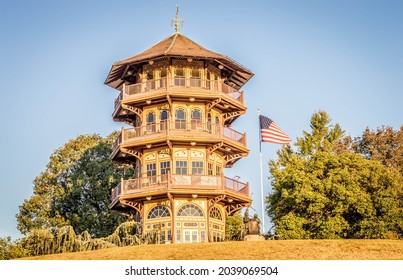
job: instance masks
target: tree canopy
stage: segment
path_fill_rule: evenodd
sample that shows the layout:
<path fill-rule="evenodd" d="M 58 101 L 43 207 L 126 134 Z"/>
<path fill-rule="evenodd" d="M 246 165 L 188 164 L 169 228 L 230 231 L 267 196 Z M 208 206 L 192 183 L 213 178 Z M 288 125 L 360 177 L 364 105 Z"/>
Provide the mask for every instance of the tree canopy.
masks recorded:
<path fill-rule="evenodd" d="M 369 135 L 373 136 L 369 131 L 361 138 L 357 138 L 353 145 L 352 140 L 342 136 L 344 132 L 338 124 L 332 126 L 331 119 L 324 111 L 313 114 L 311 121 L 311 132 L 303 131 L 303 137 L 297 139 L 295 151 L 288 145 L 282 147 L 278 152 L 278 159 L 269 161 L 273 191 L 267 196 L 267 211 L 274 224 L 275 234 L 288 238 L 374 238 L 403 237 L 403 175 L 397 168 L 390 168 L 388 163 L 368 155 L 369 145 L 362 142 L 364 138 L 366 142 Z M 350 146 L 355 146 L 355 151 Z"/>
<path fill-rule="evenodd" d="M 53 230 L 70 224 L 78 234 L 87 230 L 94 237 L 106 236 L 112 233 L 116 226 L 124 220 L 122 216 L 111 212 L 108 207 L 110 201 L 111 189 L 117 185 L 121 177 L 130 174 L 130 169 L 125 171 L 121 166 L 113 164 L 109 156 L 111 152 L 111 145 L 116 137 L 116 132 L 104 138 L 97 135 L 81 135 L 69 141 L 52 154 L 46 168 L 34 181 L 33 195 L 19 207 L 20 211 L 17 215 L 18 229 L 25 235 L 35 229 L 44 229 Z"/>

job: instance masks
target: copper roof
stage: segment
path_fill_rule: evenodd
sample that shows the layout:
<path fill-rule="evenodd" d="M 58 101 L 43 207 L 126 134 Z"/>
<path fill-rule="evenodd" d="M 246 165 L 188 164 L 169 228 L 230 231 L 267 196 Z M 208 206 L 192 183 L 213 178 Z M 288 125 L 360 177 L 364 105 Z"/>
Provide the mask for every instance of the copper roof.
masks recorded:
<path fill-rule="evenodd" d="M 157 43 L 153 46 L 139 54 L 134 56 L 114 63 L 104 83 L 114 88 L 118 88 L 122 82 L 121 78 L 125 71 L 127 66 L 131 64 L 134 64 L 162 57 L 189 57 L 202 59 L 206 58 L 217 61 L 217 63 L 221 64 L 233 71 L 233 82 L 237 88 L 241 87 L 253 76 L 252 72 L 228 57 L 208 50 L 183 35 L 179 33 L 174 33 L 173 35 Z"/>

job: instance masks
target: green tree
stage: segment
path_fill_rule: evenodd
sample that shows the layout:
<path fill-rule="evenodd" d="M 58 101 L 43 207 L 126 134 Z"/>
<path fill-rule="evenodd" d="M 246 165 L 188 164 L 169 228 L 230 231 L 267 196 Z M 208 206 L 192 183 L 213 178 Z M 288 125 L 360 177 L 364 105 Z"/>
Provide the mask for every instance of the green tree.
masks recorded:
<path fill-rule="evenodd" d="M 28 253 L 23 247 L 20 243 L 20 240 L 13 242 L 9 236 L 4 238 L 0 237 L 0 260 L 4 260 L 15 259 L 27 256 Z"/>
<path fill-rule="evenodd" d="M 233 215 L 228 217 L 226 221 L 226 239 L 236 241 L 243 240 L 243 239 L 245 235 L 245 229 L 244 220 L 239 211 Z"/>
<path fill-rule="evenodd" d="M 273 191 L 267 198 L 267 210 L 275 227 L 275 234 L 291 239 L 308 238 L 384 238 L 392 236 L 403 236 L 403 205 L 402 176 L 395 169 L 391 169 L 383 165 L 378 161 L 366 159 L 362 156 L 350 151 L 349 145 L 351 141 L 343 139 L 343 132 L 339 125 L 331 125 L 331 120 L 325 112 L 317 112 L 311 118 L 311 132 L 304 131 L 304 136 L 298 139 L 296 144 L 297 152 L 293 151 L 288 144 L 278 151 L 278 159 L 269 161 Z"/>
<path fill-rule="evenodd" d="M 19 207 L 20 211 L 17 215 L 18 228 L 24 235 L 35 229 L 47 229 L 52 231 L 63 226 L 70 225 L 79 233 L 88 230 L 93 237 L 108 236 L 123 219 L 120 215 L 111 212 L 108 208 L 112 188 L 117 185 L 124 171 L 120 166 L 112 164 L 110 157 L 111 145 L 116 137 L 116 132 L 103 139 L 98 135 L 81 135 L 57 149 L 51 156 L 46 168 L 34 181 L 34 194 Z"/>
<path fill-rule="evenodd" d="M 364 156 L 368 159 L 371 159 L 379 161 L 383 164 L 388 167 L 392 167 L 397 169 L 403 174 L 403 127 L 402 125 L 398 131 L 394 131 L 392 127 L 386 126 L 382 126 L 373 131 L 368 128 L 363 132 L 362 136 L 355 138 L 354 145 L 353 144 L 354 151 Z"/>

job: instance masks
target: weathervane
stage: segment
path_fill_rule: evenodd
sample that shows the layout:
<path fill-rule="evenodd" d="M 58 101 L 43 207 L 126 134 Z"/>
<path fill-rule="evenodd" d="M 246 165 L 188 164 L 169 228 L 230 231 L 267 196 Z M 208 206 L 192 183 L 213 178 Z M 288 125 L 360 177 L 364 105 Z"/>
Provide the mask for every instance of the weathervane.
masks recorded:
<path fill-rule="evenodd" d="M 176 15 L 174 19 L 172 20 L 171 25 L 175 25 L 175 32 L 178 33 L 179 33 L 180 26 L 183 26 L 184 21 L 179 17 L 179 9 L 177 4 L 176 7 Z"/>

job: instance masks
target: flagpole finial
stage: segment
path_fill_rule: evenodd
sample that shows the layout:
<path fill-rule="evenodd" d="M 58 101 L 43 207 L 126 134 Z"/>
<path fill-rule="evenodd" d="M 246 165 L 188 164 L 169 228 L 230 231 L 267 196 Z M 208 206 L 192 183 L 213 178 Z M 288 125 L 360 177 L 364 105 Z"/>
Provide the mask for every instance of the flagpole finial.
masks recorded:
<path fill-rule="evenodd" d="M 174 25 L 175 27 L 175 33 L 179 33 L 180 27 L 181 25 L 182 27 L 184 22 L 179 16 L 179 8 L 177 4 L 176 6 L 176 15 L 174 19 L 172 20 L 171 25 Z"/>

